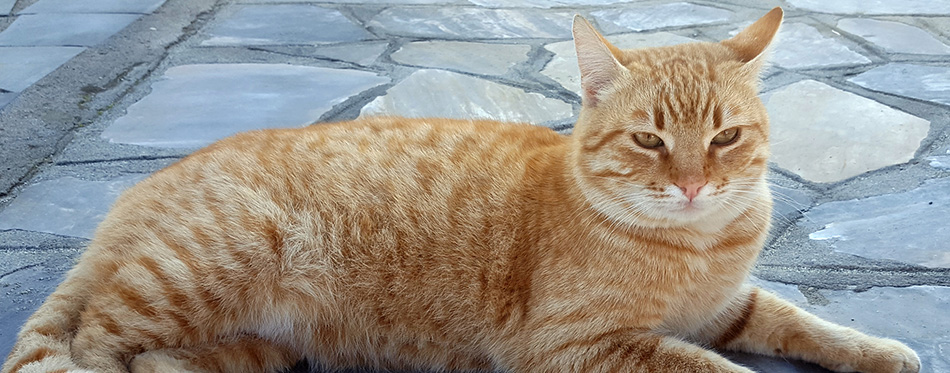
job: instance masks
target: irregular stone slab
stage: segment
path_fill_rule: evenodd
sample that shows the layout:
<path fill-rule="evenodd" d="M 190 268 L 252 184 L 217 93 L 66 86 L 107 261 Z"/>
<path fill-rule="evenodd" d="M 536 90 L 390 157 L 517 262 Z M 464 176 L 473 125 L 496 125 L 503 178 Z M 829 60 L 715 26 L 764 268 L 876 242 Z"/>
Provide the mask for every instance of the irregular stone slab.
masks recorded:
<path fill-rule="evenodd" d="M 319 0 L 320 3 L 353 4 L 395 4 L 404 5 L 427 4 L 456 4 L 465 3 L 465 0 Z M 313 0 L 245 0 L 242 2 L 253 3 L 313 3 Z"/>
<path fill-rule="evenodd" d="M 869 15 L 882 14 L 908 14 L 915 15 L 919 14 L 940 15 L 950 14 L 950 2 L 933 0 L 879 0 L 875 1 L 857 0 L 837 0 L 833 1 L 819 0 L 788 0 L 787 2 L 794 7 L 825 13 L 848 14 L 865 14 Z"/>
<path fill-rule="evenodd" d="M 927 66 L 899 63 L 889 63 L 889 64 L 875 68 L 849 79 L 849 81 L 869 89 L 904 96 L 916 98 L 946 105 L 950 105 L 950 68 L 937 66 Z"/>
<path fill-rule="evenodd" d="M 800 189 L 796 188 L 791 188 L 778 185 L 770 181 L 770 187 L 773 197 L 774 206 L 773 207 L 773 221 L 780 221 L 789 223 L 803 211 L 807 209 L 813 204 L 814 200 L 812 197 Z"/>
<path fill-rule="evenodd" d="M 818 291 L 831 303 L 825 306 L 808 306 L 807 310 L 827 320 L 874 335 L 900 340 L 916 351 L 922 362 L 921 372 L 950 372 L 950 356 L 947 352 L 950 347 L 950 318 L 946 317 L 947 311 L 950 307 L 950 288 L 934 286 L 914 286 L 905 288 L 873 288 L 864 292 L 822 290 Z"/>
<path fill-rule="evenodd" d="M 175 148 L 201 147 L 221 138 L 243 131 L 266 128 L 300 126 L 312 123 L 336 104 L 369 88 L 389 82 L 388 78 L 361 71 L 278 64 L 201 64 L 172 67 L 166 72 L 163 79 L 153 83 L 151 93 L 128 108 L 127 114 L 119 118 L 103 132 L 102 136 L 112 142 Z"/>
<path fill-rule="evenodd" d="M 641 31 L 662 28 L 706 24 L 728 21 L 733 13 L 727 10 L 683 2 L 649 6 L 626 7 L 596 11 L 590 13 L 598 22 L 604 33 L 617 33 L 631 31 Z"/>
<path fill-rule="evenodd" d="M 426 41 L 406 44 L 390 56 L 393 60 L 400 63 L 419 66 L 443 68 L 463 71 L 477 74 L 496 75 L 501 75 L 505 73 L 516 64 L 526 61 L 531 47 L 527 45 L 497 44 L 448 41 Z"/>
<path fill-rule="evenodd" d="M 121 192 L 148 176 L 141 174 L 133 174 L 106 181 L 89 181 L 68 177 L 44 181 L 26 187 L 0 214 L 0 229 L 18 229 L 76 237 L 91 238 L 97 225 L 101 222 L 114 200 Z"/>
<path fill-rule="evenodd" d="M 800 290 L 799 290 L 797 285 L 786 284 L 762 279 L 751 274 L 747 280 L 747 283 L 759 287 L 775 294 L 781 298 L 799 306 L 807 305 L 807 300 Z"/>
<path fill-rule="evenodd" d="M 137 14 L 37 14 L 19 16 L 8 28 L 0 32 L 0 46 L 92 46 L 98 44 L 130 24 L 141 16 Z"/>
<path fill-rule="evenodd" d="M 0 108 L 2 108 L 12 101 L 12 100 L 16 98 L 18 94 L 14 92 L 0 92 Z"/>
<path fill-rule="evenodd" d="M 847 18 L 839 20 L 837 24 L 838 28 L 861 37 L 881 47 L 890 52 L 916 54 L 950 54 L 950 47 L 944 44 L 922 29 L 898 22 L 859 18 Z"/>
<path fill-rule="evenodd" d="M 404 36 L 427 37 L 449 39 L 499 39 L 522 38 L 567 38 L 571 36 L 571 25 L 573 13 L 567 12 L 549 12 L 512 9 L 491 9 L 459 7 L 406 8 L 399 7 L 386 9 L 369 21 L 368 26 L 372 29 L 386 33 Z"/>
<path fill-rule="evenodd" d="M 0 89 L 16 92 L 22 91 L 86 49 L 81 47 L 0 47 L 0 85 Z"/>
<path fill-rule="evenodd" d="M 577 65 L 577 57 L 573 42 L 569 40 L 545 45 L 544 48 L 556 54 L 544 68 L 541 73 L 553 79 L 569 90 L 576 93 L 580 93 L 580 74 Z M 607 38 L 611 43 L 620 48 L 626 49 L 645 48 L 679 44 L 696 41 L 692 39 L 665 32 L 647 34 L 627 34 L 611 36 Z"/>
<path fill-rule="evenodd" d="M 144 14 L 153 12 L 155 10 L 165 2 L 165 0 L 103 0 L 87 1 L 65 0 L 40 0 L 20 12 L 20 14 L 53 13 L 139 13 Z"/>
<path fill-rule="evenodd" d="M 357 41 L 371 38 L 373 36 L 352 22 L 336 10 L 308 5 L 284 4 L 280 5 L 239 5 L 237 11 L 221 21 L 211 26 L 206 32 L 211 37 L 202 42 L 202 46 L 255 45 L 310 44 Z"/>
<path fill-rule="evenodd" d="M 469 2 L 480 6 L 495 8 L 543 8 L 566 7 L 591 6 L 599 6 L 630 2 L 630 0 L 469 0 Z"/>
<path fill-rule="evenodd" d="M 419 70 L 390 89 L 385 96 L 378 97 L 362 109 L 361 116 L 380 115 L 397 115 L 409 117 L 442 117 L 466 119 L 479 118 L 540 124 L 570 117 L 573 113 L 571 105 L 562 101 L 545 97 L 537 93 L 528 93 L 520 89 L 456 73 L 439 70 Z"/>
<path fill-rule="evenodd" d="M 8 15 L 11 13 L 12 9 L 15 4 L 17 0 L 0 0 L 0 15 Z"/>
<path fill-rule="evenodd" d="M 279 53 L 301 56 L 307 56 L 321 58 L 325 58 L 353 63 L 364 66 L 368 66 L 375 62 L 388 46 L 388 42 L 368 42 L 364 43 L 345 44 L 325 46 L 303 46 L 299 45 L 285 46 L 263 46 L 258 48 Z"/>
<path fill-rule="evenodd" d="M 853 51 L 837 40 L 823 36 L 818 30 L 811 26 L 800 23 L 787 23 L 782 26 L 776 47 L 770 60 L 775 64 L 787 68 L 810 68 L 832 66 L 864 64 L 872 62 L 867 58 Z"/>
<path fill-rule="evenodd" d="M 781 167 L 813 182 L 835 182 L 878 168 L 909 161 L 929 131 L 929 121 L 899 111 L 871 100 L 810 80 L 806 80 L 787 86 L 763 97 L 771 119 L 772 161 Z"/>
<path fill-rule="evenodd" d="M 804 213 L 809 223 L 824 227 L 808 235 L 812 240 L 828 240 L 831 247 L 838 251 L 873 259 L 886 259 L 932 267 L 950 267 L 950 247 L 945 243 L 950 242 L 950 225 L 946 224 L 950 216 L 950 178 L 927 180 L 918 188 L 905 192 L 846 201 L 838 201 L 821 204 Z"/>

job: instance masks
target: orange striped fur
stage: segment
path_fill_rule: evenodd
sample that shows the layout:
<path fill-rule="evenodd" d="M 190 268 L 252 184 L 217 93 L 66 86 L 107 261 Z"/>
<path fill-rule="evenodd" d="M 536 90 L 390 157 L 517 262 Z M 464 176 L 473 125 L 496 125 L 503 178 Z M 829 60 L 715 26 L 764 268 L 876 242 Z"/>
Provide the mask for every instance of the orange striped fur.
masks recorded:
<path fill-rule="evenodd" d="M 768 117 L 756 94 L 762 55 L 780 25 L 783 13 L 777 8 L 731 40 L 624 52 L 610 45 L 582 18 L 575 19 L 575 35 L 584 90 L 582 114 L 571 137 L 530 125 L 465 120 L 380 118 L 294 129 L 256 131 L 224 139 L 149 177 L 122 195 L 67 278 L 25 325 L 1 372 L 278 372 L 305 358 L 331 368 L 362 367 L 448 371 L 590 372 L 749 372 L 703 346 L 801 358 L 841 371 L 916 372 L 920 364 L 914 352 L 898 342 L 871 337 L 819 320 L 766 292 L 743 284 L 769 229 L 771 199 L 766 185 Z"/>

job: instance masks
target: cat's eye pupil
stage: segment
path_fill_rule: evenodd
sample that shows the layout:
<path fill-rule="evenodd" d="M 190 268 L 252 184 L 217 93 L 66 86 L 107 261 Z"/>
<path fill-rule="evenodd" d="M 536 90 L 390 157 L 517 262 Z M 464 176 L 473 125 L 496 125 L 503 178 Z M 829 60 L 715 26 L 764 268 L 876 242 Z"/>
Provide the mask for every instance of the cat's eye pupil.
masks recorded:
<path fill-rule="evenodd" d="M 711 143 L 717 145 L 726 145 L 732 143 L 737 137 L 739 132 L 739 128 L 730 128 L 719 133 L 712 139 Z"/>
<path fill-rule="evenodd" d="M 653 134 L 640 132 L 634 134 L 634 140 L 642 147 L 651 149 L 660 147 L 664 145 L 663 141 L 657 136 Z"/>

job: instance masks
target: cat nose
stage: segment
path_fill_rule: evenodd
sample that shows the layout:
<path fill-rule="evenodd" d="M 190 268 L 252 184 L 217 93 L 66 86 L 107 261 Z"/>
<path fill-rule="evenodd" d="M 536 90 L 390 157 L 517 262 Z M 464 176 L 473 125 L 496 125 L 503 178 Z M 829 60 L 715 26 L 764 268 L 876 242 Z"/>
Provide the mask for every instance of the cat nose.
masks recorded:
<path fill-rule="evenodd" d="M 707 184 L 707 180 L 692 180 L 684 182 L 678 182 L 674 184 L 679 187 L 690 202 L 698 195 L 701 188 Z"/>

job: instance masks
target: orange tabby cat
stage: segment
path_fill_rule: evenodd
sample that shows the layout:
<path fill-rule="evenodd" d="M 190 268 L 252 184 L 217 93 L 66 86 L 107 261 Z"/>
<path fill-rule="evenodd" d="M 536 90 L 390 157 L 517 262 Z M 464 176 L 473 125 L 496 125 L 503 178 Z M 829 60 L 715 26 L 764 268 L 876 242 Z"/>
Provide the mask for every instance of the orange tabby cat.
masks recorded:
<path fill-rule="evenodd" d="M 899 342 L 871 337 L 821 320 L 764 291 L 742 284 L 768 234 L 771 200 L 766 184 L 768 119 L 756 92 L 762 55 L 783 20 L 778 7 L 730 40 L 623 52 L 606 42 L 583 18 L 575 18 L 574 33 L 583 86 L 583 109 L 572 137 L 563 136 L 541 127 L 485 121 L 381 118 L 295 129 L 249 132 L 220 141 L 159 172 L 125 193 L 117 202 L 74 270 L 23 327 L 2 372 L 63 372 L 276 371 L 306 358 L 332 368 L 362 366 L 387 369 L 496 370 L 523 372 L 751 372 L 709 350 L 705 346 L 804 359 L 838 371 L 918 372 L 917 354 Z"/>

